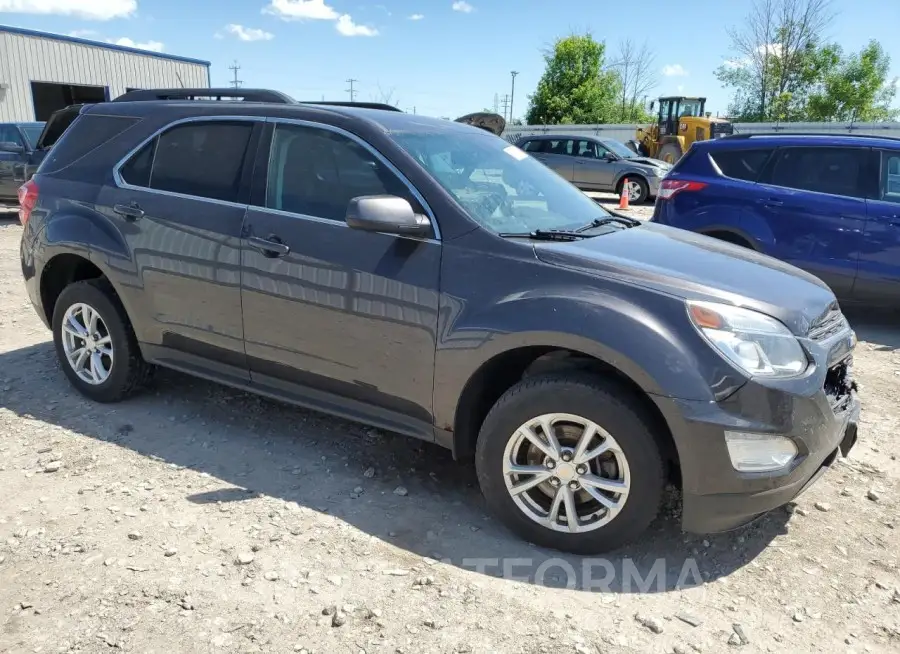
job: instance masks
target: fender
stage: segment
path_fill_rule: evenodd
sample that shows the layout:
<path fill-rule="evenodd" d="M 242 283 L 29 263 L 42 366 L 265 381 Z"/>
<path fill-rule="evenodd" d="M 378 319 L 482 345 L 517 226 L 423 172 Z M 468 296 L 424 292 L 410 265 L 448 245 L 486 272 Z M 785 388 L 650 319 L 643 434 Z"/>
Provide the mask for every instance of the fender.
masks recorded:
<path fill-rule="evenodd" d="M 758 252 L 763 252 L 759 242 L 756 238 L 741 228 L 733 225 L 725 224 L 714 224 L 704 227 L 697 232 L 706 236 L 710 236 L 714 233 L 725 233 L 732 234 L 742 239 L 748 243 L 752 249 Z"/>
<path fill-rule="evenodd" d="M 442 297 L 442 311 L 446 324 L 439 337 L 435 366 L 435 422 L 439 429 L 452 430 L 456 416 L 457 404 L 469 380 L 483 366 L 496 357 L 515 349 L 533 346 L 570 349 L 593 357 L 619 370 L 648 394 L 691 400 L 711 401 L 731 394 L 744 383 L 701 338 L 688 323 L 682 300 L 664 297 L 668 306 L 661 306 L 660 295 L 635 287 L 629 288 L 629 297 L 595 287 L 558 286 L 510 295 L 483 312 L 469 316 L 458 314 L 459 308 Z M 657 299 L 652 312 L 640 305 L 651 294 Z M 561 321 L 560 316 L 571 316 L 571 320 Z"/>

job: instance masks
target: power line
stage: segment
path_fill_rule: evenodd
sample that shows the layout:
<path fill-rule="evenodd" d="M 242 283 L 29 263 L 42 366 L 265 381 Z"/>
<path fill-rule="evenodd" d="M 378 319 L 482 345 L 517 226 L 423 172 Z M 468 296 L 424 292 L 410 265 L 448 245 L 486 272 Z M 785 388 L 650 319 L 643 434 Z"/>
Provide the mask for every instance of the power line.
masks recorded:
<path fill-rule="evenodd" d="M 235 88 L 239 88 L 243 81 L 238 79 L 238 72 L 241 68 L 236 59 L 231 67 L 230 65 L 228 69 L 233 71 L 234 79 L 229 83 Z"/>
<path fill-rule="evenodd" d="M 512 122 L 513 118 L 513 107 L 515 92 L 515 79 L 519 72 L 517 71 L 511 71 L 512 84 L 511 88 L 511 92 L 509 106 L 509 121 Z"/>
<path fill-rule="evenodd" d="M 349 89 L 347 89 L 348 94 L 349 92 L 351 102 L 355 102 L 355 98 L 358 91 L 355 90 L 354 86 L 359 80 L 353 78 L 349 78 L 351 79 L 346 80 L 349 85 Z"/>

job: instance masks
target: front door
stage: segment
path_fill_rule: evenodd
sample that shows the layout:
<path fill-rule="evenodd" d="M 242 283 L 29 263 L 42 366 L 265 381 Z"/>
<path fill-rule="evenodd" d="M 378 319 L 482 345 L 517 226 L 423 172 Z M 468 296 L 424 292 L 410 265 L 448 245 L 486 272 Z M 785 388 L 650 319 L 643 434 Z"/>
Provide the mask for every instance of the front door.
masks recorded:
<path fill-rule="evenodd" d="M 615 164 L 604 157 L 610 152 L 601 145 L 593 141 L 581 139 L 575 142 L 574 183 L 580 188 L 588 188 L 600 190 L 607 190 L 612 189 L 615 175 Z"/>
<path fill-rule="evenodd" d="M 196 372 L 209 372 L 237 382 L 250 381 L 244 351 L 240 288 L 240 234 L 249 196 L 249 175 L 254 128 L 261 133 L 263 123 L 246 120 L 212 120 L 175 125 L 143 146 L 117 171 L 115 184 L 104 187 L 96 204 L 118 226 L 112 233 L 123 234 L 134 265 L 110 256 L 106 264 L 125 280 L 118 286 L 142 345 L 152 359 Z M 107 256 L 99 248 L 96 256 Z"/>
<path fill-rule="evenodd" d="M 241 285 L 247 356 L 253 384 L 263 391 L 317 408 L 327 405 L 332 412 L 414 436 L 433 440 L 432 398 L 437 322 L 441 244 L 433 238 L 414 238 L 350 229 L 344 219 L 350 198 L 367 195 L 399 195 L 411 201 L 422 212 L 408 186 L 382 157 L 354 137 L 328 127 L 275 123 L 270 145 L 263 153 L 256 167 L 268 170 L 267 183 L 256 186 L 244 228 Z"/>
<path fill-rule="evenodd" d="M 859 270 L 853 294 L 853 299 L 872 304 L 884 304 L 896 307 L 900 302 L 900 151 L 883 151 L 878 153 L 880 184 L 873 198 L 868 201 L 868 219 L 863 242 L 860 249 Z"/>
<path fill-rule="evenodd" d="M 0 125 L 0 144 L 22 148 L 17 152 L 12 152 L 0 149 L 0 201 L 9 201 L 17 198 L 18 186 L 16 171 L 20 168 L 27 158 L 24 141 L 17 127 L 12 124 Z"/>
<path fill-rule="evenodd" d="M 866 200 L 868 180 L 870 176 L 870 148 L 808 147 L 785 147 L 778 150 L 761 178 L 754 206 L 747 208 L 767 224 L 771 244 L 767 253 L 814 274 L 827 283 L 839 298 L 850 298 L 856 274 L 867 218 Z"/>

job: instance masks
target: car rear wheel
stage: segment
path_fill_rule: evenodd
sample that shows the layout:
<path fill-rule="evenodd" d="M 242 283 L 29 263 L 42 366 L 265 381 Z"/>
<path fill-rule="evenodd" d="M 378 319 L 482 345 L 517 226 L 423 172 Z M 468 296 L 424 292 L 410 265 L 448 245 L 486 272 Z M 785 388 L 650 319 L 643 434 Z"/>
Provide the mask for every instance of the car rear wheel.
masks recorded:
<path fill-rule="evenodd" d="M 501 397 L 483 423 L 476 449 L 476 465 L 481 489 L 493 513 L 519 536 L 535 544 L 577 554 L 592 554 L 612 550 L 634 539 L 648 527 L 658 513 L 664 482 L 664 470 L 660 451 L 650 426 L 645 422 L 639 409 L 615 385 L 598 378 L 575 375 L 549 375 L 520 382 Z"/>
<path fill-rule="evenodd" d="M 93 400 L 101 402 L 113 402 L 121 400 L 142 386 L 150 377 L 153 369 L 142 358 L 128 319 L 114 292 L 105 280 L 90 280 L 71 284 L 62 291 L 56 302 L 52 323 L 55 348 L 64 373 L 79 392 Z"/>

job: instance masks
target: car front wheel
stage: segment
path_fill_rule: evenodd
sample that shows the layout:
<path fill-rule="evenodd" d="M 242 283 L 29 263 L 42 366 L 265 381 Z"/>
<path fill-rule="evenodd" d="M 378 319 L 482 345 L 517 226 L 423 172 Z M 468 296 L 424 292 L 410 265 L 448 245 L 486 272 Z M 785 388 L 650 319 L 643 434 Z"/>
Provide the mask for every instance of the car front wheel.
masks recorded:
<path fill-rule="evenodd" d="M 658 514 L 664 483 L 664 470 L 659 448 L 649 425 L 643 419 L 639 408 L 615 386 L 595 377 L 552 375 L 522 381 L 502 396 L 483 423 L 477 446 L 476 465 L 481 488 L 492 511 L 515 533 L 538 545 L 576 554 L 594 554 L 614 549 L 638 537 Z"/>

